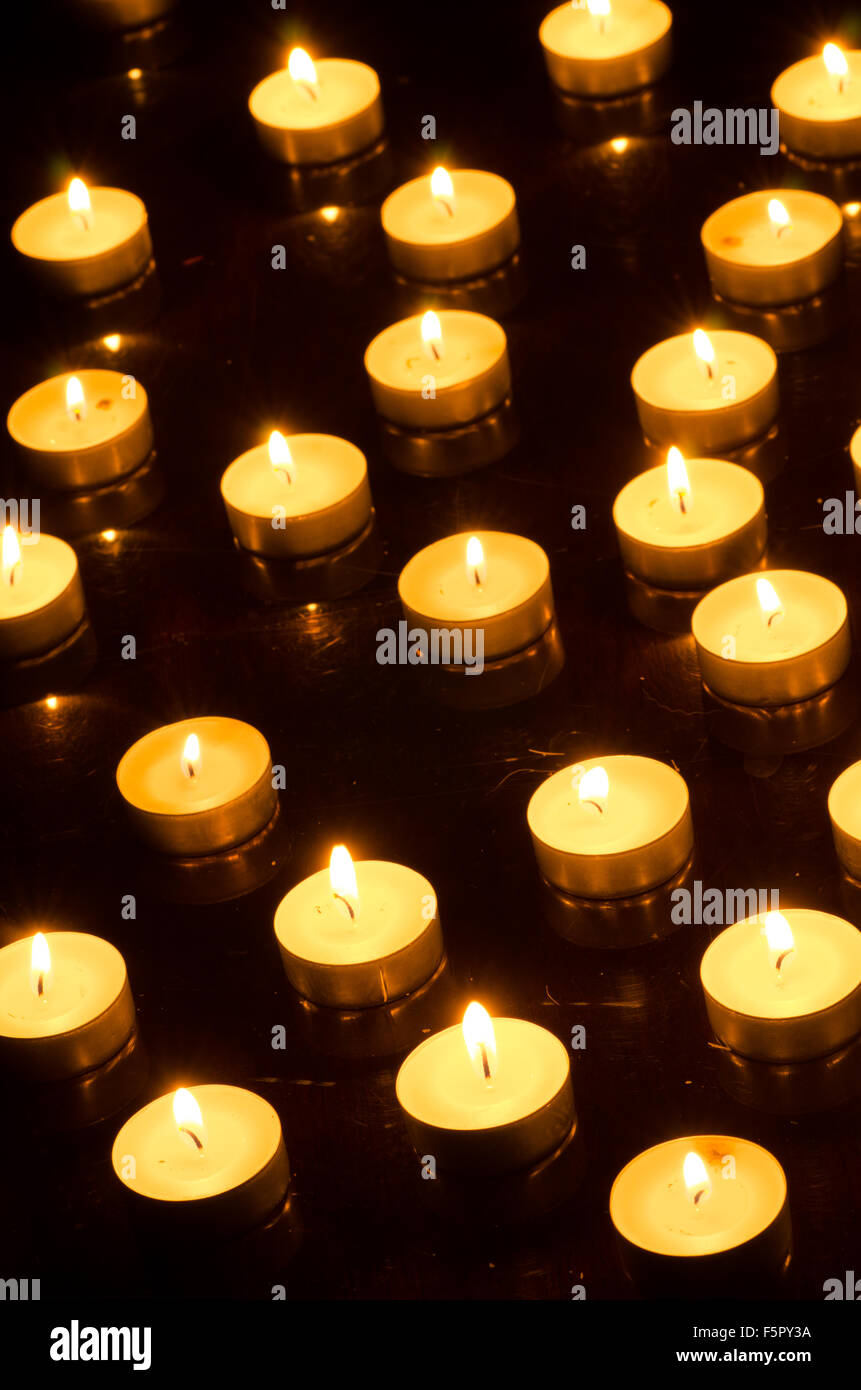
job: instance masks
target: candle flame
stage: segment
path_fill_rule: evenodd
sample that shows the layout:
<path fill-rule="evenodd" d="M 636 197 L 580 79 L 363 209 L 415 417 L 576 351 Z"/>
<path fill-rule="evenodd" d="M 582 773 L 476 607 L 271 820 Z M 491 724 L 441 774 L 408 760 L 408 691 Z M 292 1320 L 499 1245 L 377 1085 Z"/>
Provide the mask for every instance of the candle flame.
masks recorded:
<path fill-rule="evenodd" d="M 833 77 L 844 78 L 848 75 L 848 62 L 846 56 L 839 46 L 830 42 L 825 44 L 822 56 L 828 74 Z"/>
<path fill-rule="evenodd" d="M 769 580 L 763 577 L 758 577 L 756 581 L 756 592 L 765 625 L 769 627 L 776 624 L 783 616 L 783 610 L 781 601 L 774 587 Z"/>
<path fill-rule="evenodd" d="M 181 758 L 182 771 L 188 779 L 193 779 L 199 775 L 201 767 L 201 756 L 198 736 L 194 733 L 190 733 L 186 740 Z"/>
<path fill-rule="evenodd" d="M 466 549 L 466 567 L 469 580 L 479 587 L 486 582 L 486 564 L 482 545 L 479 538 L 473 535 L 468 538 Z"/>
<path fill-rule="evenodd" d="M 451 177 L 446 169 L 442 166 L 438 166 L 433 170 L 430 183 L 432 197 L 443 207 L 449 215 L 453 215 L 453 207 L 454 189 Z"/>
<path fill-rule="evenodd" d="M 424 315 L 421 321 L 421 336 L 424 344 L 429 347 L 434 358 L 438 359 L 440 355 L 440 349 L 442 341 L 442 331 L 439 317 L 434 311 L 428 310 Z"/>
<path fill-rule="evenodd" d="M 191 1092 L 184 1088 L 180 1088 L 174 1093 L 173 1104 L 173 1115 L 178 1131 L 189 1139 L 197 1151 L 204 1149 L 205 1131 L 200 1106 Z"/>
<path fill-rule="evenodd" d="M 318 80 L 315 66 L 309 54 L 303 48 L 296 48 L 292 49 L 288 57 L 288 72 L 293 81 L 313 88 L 317 86 Z"/>
<path fill-rule="evenodd" d="M 711 1194 L 712 1185 L 706 1167 L 700 1155 L 693 1150 L 686 1154 L 683 1164 L 683 1177 L 689 1198 L 697 1206 Z"/>
<path fill-rule="evenodd" d="M 495 1033 L 490 1016 L 480 1003 L 473 1001 L 468 1006 L 465 1012 L 462 1025 L 464 1042 L 471 1062 L 479 1078 L 490 1085 L 496 1073 L 497 1054 Z"/>
<path fill-rule="evenodd" d="M 30 982 L 32 991 L 36 998 L 42 1000 L 46 998 L 51 972 L 51 954 L 46 938 L 42 932 L 37 932 L 32 939 L 31 949 Z"/>
<path fill-rule="evenodd" d="M 78 177 L 72 179 L 68 189 L 68 205 L 71 212 L 84 217 L 90 212 L 91 208 L 90 196 L 86 184 Z"/>
<path fill-rule="evenodd" d="M 331 851 L 329 870 L 330 885 L 333 896 L 345 910 L 351 921 L 358 917 L 359 901 L 355 865 L 347 848 L 343 845 L 336 845 Z"/>
<path fill-rule="evenodd" d="M 279 431 L 273 430 L 270 435 L 268 443 L 269 457 L 273 472 L 288 483 L 292 483 L 294 467 L 292 456 L 286 439 Z"/>
<path fill-rule="evenodd" d="M 104 336 L 102 342 L 111 352 L 116 353 L 119 349 L 121 345 L 121 335 L 117 333 Z"/>
<path fill-rule="evenodd" d="M 13 525 L 8 524 L 4 527 L 2 541 L 2 577 L 5 584 L 11 585 L 15 583 L 18 573 L 18 568 L 21 562 L 21 549 L 17 531 Z"/>
<path fill-rule="evenodd" d="M 768 202 L 768 215 L 776 235 L 779 236 L 781 232 L 792 225 L 790 216 L 785 206 L 779 199 L 773 198 Z"/>
<path fill-rule="evenodd" d="M 611 5 L 610 0 L 587 0 L 587 8 L 591 16 L 595 18 L 607 18 L 611 13 Z"/>
<path fill-rule="evenodd" d="M 668 487 L 671 498 L 677 502 L 680 510 L 685 512 L 690 504 L 691 492 L 690 483 L 683 456 L 677 447 L 672 446 L 668 453 L 666 466 Z"/>
<path fill-rule="evenodd" d="M 65 395 L 67 412 L 76 420 L 81 420 L 84 414 L 85 397 L 82 384 L 77 376 L 70 376 L 67 382 Z"/>
<path fill-rule="evenodd" d="M 584 773 L 576 783 L 580 805 L 588 805 L 597 810 L 599 814 L 603 813 L 609 793 L 609 779 L 605 768 L 601 766 L 595 766 Z"/>
<path fill-rule="evenodd" d="M 794 936 L 790 924 L 785 916 L 781 912 L 774 911 L 766 914 L 764 920 L 763 930 L 770 951 L 773 957 L 775 968 L 780 979 L 780 973 L 788 955 L 795 950 Z"/>
<path fill-rule="evenodd" d="M 715 350 L 707 334 L 702 329 L 696 329 L 693 335 L 693 344 L 695 352 L 700 361 L 708 365 L 714 364 L 715 358 Z"/>

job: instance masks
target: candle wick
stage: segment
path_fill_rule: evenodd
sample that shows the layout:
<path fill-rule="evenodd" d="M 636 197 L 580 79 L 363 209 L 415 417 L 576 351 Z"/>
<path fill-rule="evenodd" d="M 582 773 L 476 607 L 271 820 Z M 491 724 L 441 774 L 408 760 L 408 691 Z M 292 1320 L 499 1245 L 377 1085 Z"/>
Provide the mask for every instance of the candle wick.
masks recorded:
<path fill-rule="evenodd" d="M 586 799 L 582 804 L 594 807 L 598 813 L 603 815 L 604 809 L 602 805 L 596 800 Z"/>
<path fill-rule="evenodd" d="M 705 365 L 708 380 L 711 381 L 713 380 L 713 369 L 712 364 L 707 362 Z"/>
<path fill-rule="evenodd" d="M 794 947 L 790 947 L 779 955 L 776 961 L 776 969 L 779 975 L 784 962 L 793 951 Z"/>
<path fill-rule="evenodd" d="M 767 627 L 770 628 L 775 621 L 779 620 L 782 616 L 782 610 L 776 610 L 770 614 L 767 620 Z"/>
<path fill-rule="evenodd" d="M 843 94 L 844 86 L 844 81 L 843 77 L 838 77 L 838 94 Z"/>
<path fill-rule="evenodd" d="M 474 581 L 477 587 L 481 588 L 481 580 L 479 571 L 476 567 L 473 572 L 474 576 Z"/>
<path fill-rule="evenodd" d="M 677 494 L 680 510 L 682 514 L 686 514 L 687 510 L 684 492 L 680 490 Z"/>
<path fill-rule="evenodd" d="M 356 918 L 356 914 L 353 907 L 347 898 L 340 894 L 334 892 L 333 896 L 335 900 L 343 904 L 347 911 L 351 920 L 354 921 Z"/>
<path fill-rule="evenodd" d="M 704 1196 L 706 1192 L 706 1188 L 702 1188 L 698 1190 L 693 1199 L 695 1207 L 697 1207 L 700 1201 Z"/>
<path fill-rule="evenodd" d="M 37 997 L 41 999 L 44 998 L 45 993 L 44 982 L 44 974 L 40 972 L 37 979 Z"/>
<path fill-rule="evenodd" d="M 487 1082 L 492 1082 L 492 1077 L 486 1045 L 479 1042 L 479 1046 L 481 1057 L 484 1077 Z"/>
<path fill-rule="evenodd" d="M 184 1126 L 179 1126 L 179 1132 L 187 1135 L 193 1142 L 199 1151 L 202 1151 L 204 1146 L 200 1139 L 191 1128 Z"/>
<path fill-rule="evenodd" d="M 453 207 L 443 198 L 439 198 L 439 201 L 446 210 L 449 215 L 453 217 L 454 213 Z"/>
<path fill-rule="evenodd" d="M 314 102 L 317 100 L 317 93 L 313 86 L 309 83 L 301 82 L 300 84 Z"/>
<path fill-rule="evenodd" d="M 440 361 L 440 355 L 434 342 L 432 340 L 430 343 L 431 350 L 435 359 Z"/>

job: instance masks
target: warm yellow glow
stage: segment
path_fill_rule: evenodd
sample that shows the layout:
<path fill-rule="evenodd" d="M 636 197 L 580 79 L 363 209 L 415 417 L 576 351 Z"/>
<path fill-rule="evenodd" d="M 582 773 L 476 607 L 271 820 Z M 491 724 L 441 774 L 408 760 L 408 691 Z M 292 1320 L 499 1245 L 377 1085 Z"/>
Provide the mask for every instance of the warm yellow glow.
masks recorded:
<path fill-rule="evenodd" d="M 288 59 L 288 71 L 291 78 L 296 82 L 311 87 L 316 87 L 318 80 L 315 66 L 309 54 L 301 48 L 295 48 L 290 53 Z"/>
<path fill-rule="evenodd" d="M 678 503 L 680 510 L 686 511 L 690 505 L 691 495 L 690 483 L 683 456 L 677 447 L 672 446 L 668 452 L 667 461 L 667 476 L 668 486 L 671 498 Z"/>
<path fill-rule="evenodd" d="M 784 956 L 795 949 L 794 938 L 790 924 L 782 913 L 775 911 L 765 914 L 763 930 L 770 950 L 777 958 L 776 964 L 779 970 Z"/>
<path fill-rule="evenodd" d="M 65 394 L 67 411 L 75 420 L 80 420 L 85 413 L 84 409 L 85 399 L 82 384 L 77 376 L 71 376 L 67 381 Z"/>
<path fill-rule="evenodd" d="M 702 329 L 696 329 L 693 335 L 693 342 L 694 350 L 698 358 L 705 364 L 710 365 L 714 363 L 715 359 L 715 350 L 707 334 Z"/>
<path fill-rule="evenodd" d="M 756 592 L 763 618 L 767 626 L 771 626 L 783 616 L 783 611 L 781 601 L 774 587 L 769 580 L 763 577 L 758 577 L 756 581 Z"/>
<path fill-rule="evenodd" d="M 31 988 L 37 999 L 45 999 L 50 982 L 51 968 L 51 958 L 50 951 L 46 938 L 40 931 L 32 938 L 31 953 L 30 978 Z"/>
<path fill-rule="evenodd" d="M 622 136 L 614 138 L 609 142 L 613 151 L 618 154 L 624 153 L 629 148 L 629 138 Z"/>
<path fill-rule="evenodd" d="M 201 754 L 198 736 L 194 733 L 190 733 L 186 740 L 181 758 L 182 770 L 186 777 L 193 779 L 199 775 L 201 766 Z"/>
<path fill-rule="evenodd" d="M 286 439 L 279 431 L 275 430 L 270 434 L 268 445 L 270 462 L 274 473 L 288 483 L 292 483 L 294 467 L 292 456 Z"/>
<path fill-rule="evenodd" d="M 19 566 L 21 562 L 21 549 L 17 531 L 13 525 L 7 524 L 4 529 L 2 540 L 2 578 L 4 583 L 11 585 L 16 581 Z"/>
<path fill-rule="evenodd" d="M 610 0 L 587 0 L 587 7 L 590 14 L 596 18 L 607 18 L 611 13 L 611 7 Z"/>
<path fill-rule="evenodd" d="M 334 223 L 338 218 L 340 214 L 340 207 L 332 205 L 320 208 L 320 216 L 328 223 Z"/>
<path fill-rule="evenodd" d="M 175 1122 L 180 1133 L 185 1134 L 197 1150 L 202 1150 L 204 1146 L 205 1132 L 201 1110 L 197 1101 L 191 1092 L 184 1088 L 180 1088 L 174 1093 L 173 1104 L 173 1113 Z"/>
<path fill-rule="evenodd" d="M 824 47 L 822 55 L 827 72 L 834 78 L 843 79 L 848 75 L 848 63 L 845 55 L 838 45 L 829 42 Z"/>
<path fill-rule="evenodd" d="M 434 356 L 438 357 L 442 339 L 442 333 L 440 321 L 437 314 L 429 309 L 424 315 L 421 322 L 421 335 L 423 342 L 433 350 Z"/>
<path fill-rule="evenodd" d="M 133 81 L 139 81 L 143 74 L 141 68 L 136 67 L 129 70 L 127 74 L 128 78 Z"/>
<path fill-rule="evenodd" d="M 58 706 L 58 697 L 54 696 L 50 696 L 45 699 L 45 706 L 50 710 L 56 710 Z"/>
<path fill-rule="evenodd" d="M 600 766 L 595 766 L 584 773 L 577 783 L 578 796 L 581 806 L 589 806 L 602 814 L 609 794 L 609 779 L 606 770 Z"/>
<path fill-rule="evenodd" d="M 90 212 L 91 208 L 89 193 L 85 184 L 81 179 L 76 177 L 71 182 L 68 189 L 68 204 L 71 212 L 83 217 Z"/>
<path fill-rule="evenodd" d="M 117 537 L 117 531 L 113 529 L 109 529 L 101 532 L 101 538 L 108 543 L 113 543 Z"/>
<path fill-rule="evenodd" d="M 710 1195 L 712 1185 L 705 1165 L 700 1155 L 694 1151 L 690 1151 L 685 1157 L 683 1165 L 683 1177 L 689 1197 L 696 1206 Z"/>
<path fill-rule="evenodd" d="M 490 1084 L 496 1074 L 497 1053 L 495 1033 L 491 1018 L 480 1003 L 473 1001 L 468 1006 L 465 1012 L 462 1026 L 464 1041 L 471 1061 L 480 1079 Z"/>
<path fill-rule="evenodd" d="M 437 166 L 432 173 L 430 183 L 432 196 L 445 210 L 450 215 L 454 214 L 454 189 L 451 177 L 443 166 Z"/>
<path fill-rule="evenodd" d="M 355 865 L 347 848 L 343 845 L 336 845 L 332 850 L 330 858 L 329 875 L 331 890 L 334 897 L 345 910 L 351 921 L 358 916 L 359 902 Z"/>
<path fill-rule="evenodd" d="M 842 209 L 844 216 L 851 219 L 856 218 L 861 211 L 861 202 L 853 201 L 843 205 Z"/>
<path fill-rule="evenodd" d="M 121 345 L 121 335 L 116 333 L 105 336 L 102 341 L 105 346 L 112 352 L 117 352 Z"/>
<path fill-rule="evenodd" d="M 778 199 L 774 198 L 769 201 L 768 206 L 768 215 L 775 233 L 779 236 L 783 230 L 791 226 L 791 218 L 784 204 Z"/>
<path fill-rule="evenodd" d="M 466 547 L 466 569 L 469 582 L 479 586 L 486 582 L 486 563 L 482 545 L 478 536 L 469 536 Z"/>

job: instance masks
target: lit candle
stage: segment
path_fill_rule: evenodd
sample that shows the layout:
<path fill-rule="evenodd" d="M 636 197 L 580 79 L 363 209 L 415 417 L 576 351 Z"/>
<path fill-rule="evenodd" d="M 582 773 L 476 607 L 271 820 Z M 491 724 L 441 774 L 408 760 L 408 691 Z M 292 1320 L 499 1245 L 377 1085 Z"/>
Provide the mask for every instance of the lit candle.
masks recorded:
<path fill-rule="evenodd" d="M 14 526 L 6 525 L 2 535 L 2 556 L 0 560 L 0 660 L 15 661 L 33 656 L 56 647 L 78 627 L 84 615 L 85 601 L 75 552 L 64 540 L 42 533 L 29 539 L 24 549 Z"/>
<path fill-rule="evenodd" d="M 425 1040 L 408 1055 L 397 1075 L 396 1092 L 414 1148 L 420 1156 L 433 1155 L 440 1169 L 491 1175 L 530 1167 L 555 1151 L 573 1130 L 576 1118 L 567 1051 L 558 1038 L 535 1024 L 512 1018 L 491 1019 L 480 1003 L 471 1003 L 461 1025 L 450 1027 Z"/>
<path fill-rule="evenodd" d="M 855 762 L 841 773 L 830 788 L 828 799 L 828 809 L 834 843 L 838 858 L 845 871 L 853 878 L 861 880 L 861 762 Z"/>
<path fill-rule="evenodd" d="M 821 54 L 797 62 L 781 73 L 773 84 L 771 98 L 773 106 L 779 110 L 780 135 L 788 148 L 804 155 L 827 159 L 848 159 L 861 154 L 861 51 L 844 52 L 837 44 L 827 43 Z"/>
<path fill-rule="evenodd" d="M 424 876 L 400 864 L 372 860 L 353 862 L 345 846 L 334 847 L 329 868 L 314 874 L 297 884 L 281 901 L 275 914 L 275 930 L 286 975 L 298 993 L 321 1005 L 344 1009 L 371 1007 L 411 993 L 433 975 L 444 953 L 435 892 Z"/>
<path fill-rule="evenodd" d="M 791 1225 L 785 1174 L 770 1152 L 747 1140 L 721 1135 L 694 1135 L 658 1144 L 633 1158 L 618 1175 L 610 1193 L 610 1213 L 627 1273 L 650 1296 L 722 1293 L 729 1298 L 756 1288 L 758 1281 L 776 1279 L 788 1261 L 791 1247 Z"/>
<path fill-rule="evenodd" d="M 269 822 L 277 805 L 268 743 L 254 727 L 236 719 L 220 717 L 198 717 L 163 726 L 142 737 L 126 751 L 117 768 L 117 784 L 136 832 L 153 848 L 174 855 L 198 856 L 216 853 L 249 840 Z"/>
<path fill-rule="evenodd" d="M 506 335 L 501 326 L 489 317 L 469 311 L 448 310 L 411 316 L 388 327 L 375 337 L 366 349 L 364 361 L 376 410 L 385 419 L 408 428 L 433 430 L 462 426 L 473 422 L 497 408 L 509 394 L 511 382 Z"/>
<path fill-rule="evenodd" d="M 861 935 L 855 926 L 841 918 L 817 911 L 794 909 L 744 919 L 724 929 L 709 946 L 702 959 L 700 974 L 709 1021 L 717 1037 L 740 1055 L 775 1063 L 799 1062 L 837 1051 L 861 1032 Z"/>
<path fill-rule="evenodd" d="M 87 369 L 50 378 L 33 387 L 15 401 L 6 420 L 9 433 L 23 453 L 32 481 L 51 489 L 75 489 L 105 485 L 135 470 L 147 459 L 154 445 L 146 391 L 137 381 L 131 397 L 123 390 L 126 379 L 117 371 Z"/>
<path fill-rule="evenodd" d="M 361 532 L 370 519 L 372 506 L 365 456 L 353 444 L 335 436 L 320 434 L 283 435 L 274 430 L 267 443 L 248 450 L 231 463 L 221 477 L 221 494 L 233 534 L 244 549 L 277 558 L 300 558 L 332 551 Z"/>
<path fill-rule="evenodd" d="M 698 330 L 693 334 L 684 334 L 662 341 L 646 351 L 635 364 L 631 377 L 640 423 L 646 438 L 658 444 L 675 444 L 682 449 L 715 451 L 734 447 L 766 433 L 778 411 L 777 357 L 769 344 L 750 334 L 728 330 L 705 332 Z"/>
<path fill-rule="evenodd" d="M 290 1169 L 279 1117 L 270 1104 L 255 1093 L 231 1085 L 203 1084 L 159 1097 L 134 1114 L 121 1128 L 112 1147 L 112 1167 L 144 1222 L 177 1232 L 225 1239 L 262 1224 L 283 1205 L 290 1183 Z"/>
<path fill-rule="evenodd" d="M 54 292 L 66 295 L 97 295 L 121 286 L 134 279 L 151 261 L 152 249 L 146 209 L 142 201 L 132 193 L 111 187 L 87 188 L 83 181 L 75 178 L 67 191 L 42 199 L 19 216 L 12 228 L 12 243 L 45 286 Z"/>
<path fill-rule="evenodd" d="M 784 705 L 807 699 L 834 684 L 849 664 L 851 641 L 846 600 L 841 590 L 831 581 L 810 573 L 790 569 L 737 577 L 720 585 L 701 600 L 692 615 L 692 628 L 703 681 L 715 694 L 741 705 Z"/>
<path fill-rule="evenodd" d="M 678 772 L 660 761 L 635 755 L 611 755 L 562 769 L 545 780 L 534 792 L 527 806 L 527 820 L 539 869 L 545 880 L 572 896 L 606 899 L 640 894 L 666 881 L 688 861 L 694 841 L 687 785 Z"/>
<path fill-rule="evenodd" d="M 658 587 L 681 590 L 707 586 L 755 565 L 766 544 L 766 522 L 763 486 L 749 470 L 721 459 L 685 459 L 674 446 L 669 451 L 666 465 L 651 469 L 632 479 L 619 493 L 613 505 L 613 518 L 625 567 L 636 576 Z"/>
<path fill-rule="evenodd" d="M 383 116 L 379 80 L 375 71 L 364 63 L 342 59 L 323 59 L 316 62 L 300 47 L 290 51 L 286 67 L 262 80 L 251 92 L 248 103 L 260 142 L 267 153 L 277 159 L 292 164 L 325 164 L 349 158 L 373 144 L 383 132 Z"/>
<path fill-rule="evenodd" d="M 700 231 L 712 290 L 726 298 L 745 305 L 770 306 L 797 302 L 813 296 L 837 278 L 843 266 L 843 218 L 840 208 L 829 198 L 806 190 L 784 189 L 759 191 L 734 199 L 711 214 Z"/>
<path fill-rule="evenodd" d="M 390 194 L 382 204 L 381 217 L 390 259 L 397 272 L 414 279 L 440 282 L 478 276 L 502 264 L 514 254 L 520 238 L 513 186 L 496 174 L 473 170 L 457 170 L 450 174 L 440 165 L 429 177 L 415 178 Z"/>
<path fill-rule="evenodd" d="M 113 945 L 93 935 L 65 931 L 34 934 L 0 949 L 0 1059 L 9 1073 L 41 1081 L 71 1077 L 94 1069 L 119 1052 L 134 1030 L 135 1008 L 123 958 Z"/>
<path fill-rule="evenodd" d="M 575 0 L 551 11 L 540 25 L 539 36 L 551 84 L 564 92 L 585 97 L 605 97 L 619 95 L 657 81 L 668 68 L 671 56 L 672 12 L 659 0 L 611 0 Z"/>
<path fill-rule="evenodd" d="M 398 592 L 408 624 L 425 630 L 440 629 L 481 632 L 484 660 L 493 660 L 520 651 L 537 641 L 549 627 L 555 613 L 548 557 L 542 548 L 527 538 L 502 532 L 482 531 L 449 536 L 424 548 L 410 559 L 398 578 Z"/>

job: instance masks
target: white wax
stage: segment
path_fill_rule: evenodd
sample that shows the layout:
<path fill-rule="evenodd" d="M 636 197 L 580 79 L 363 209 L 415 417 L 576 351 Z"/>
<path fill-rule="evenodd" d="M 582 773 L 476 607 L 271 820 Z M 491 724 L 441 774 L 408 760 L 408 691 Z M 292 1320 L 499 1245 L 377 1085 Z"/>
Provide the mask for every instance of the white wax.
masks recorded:
<path fill-rule="evenodd" d="M 64 540 L 44 533 L 39 534 L 34 543 L 21 547 L 21 560 L 15 571 L 14 582 L 10 584 L 0 579 L 0 624 L 36 614 L 59 598 L 75 580 L 78 572 L 77 558 L 73 549 Z"/>
<path fill-rule="evenodd" d="M 301 131 L 318 131 L 348 121 L 372 105 L 380 95 L 379 79 L 373 69 L 361 62 L 345 59 L 330 58 L 314 60 L 317 75 L 316 96 L 312 97 L 305 85 L 294 80 L 285 68 L 264 78 L 254 89 L 249 98 L 249 107 L 255 119 L 266 125 Z"/>
<path fill-rule="evenodd" d="M 613 0 L 611 14 L 604 19 L 603 25 L 589 13 L 585 5 L 576 7 L 570 3 L 563 4 L 547 15 L 542 24 L 540 34 L 542 44 L 562 57 L 592 60 L 598 63 L 636 52 L 657 42 L 665 35 L 672 22 L 671 10 L 657 0 Z"/>
<path fill-rule="evenodd" d="M 684 462 L 690 484 L 690 494 L 685 500 L 686 508 L 684 514 L 669 490 L 666 465 L 661 465 L 636 476 L 619 493 L 613 506 L 613 518 L 617 527 L 635 540 L 653 546 L 671 549 L 682 549 L 706 546 L 729 536 L 752 520 L 763 504 L 763 487 L 749 470 L 724 460 L 686 458 Z"/>
<path fill-rule="evenodd" d="M 83 369 L 50 378 L 33 387 L 16 400 L 9 412 L 7 426 L 12 437 L 23 449 L 59 455 L 97 448 L 111 442 L 119 443 L 123 436 L 138 426 L 148 410 L 147 393 L 136 381 L 134 396 L 129 397 L 122 391 L 126 378 L 119 372 L 100 369 Z M 84 394 L 84 402 L 78 416 L 66 407 L 66 388 L 72 374 L 80 381 Z"/>
<path fill-rule="evenodd" d="M 793 1019 L 832 1007 L 861 987 L 861 932 L 844 919 L 821 912 L 789 908 L 782 913 L 789 923 L 796 947 L 778 973 L 764 933 L 764 919 L 760 916 L 745 919 L 724 929 L 705 951 L 701 966 L 703 989 L 725 1008 L 744 1015 L 771 1020 Z"/>
<path fill-rule="evenodd" d="M 69 209 L 67 192 L 52 195 L 37 202 L 19 216 L 12 228 L 12 241 L 19 252 L 35 259 L 53 261 L 76 261 L 104 255 L 140 233 L 147 223 L 146 207 L 137 196 L 125 190 L 108 187 L 93 187 L 88 189 L 91 208 L 85 219 Z"/>
<path fill-rule="evenodd" d="M 185 720 L 156 729 L 139 740 L 125 753 L 117 769 L 117 782 L 123 798 L 142 813 L 170 815 L 193 815 L 230 803 L 250 791 L 262 778 L 270 764 L 269 748 L 263 736 L 250 725 L 236 719 L 220 717 L 200 717 Z M 200 772 L 190 779 L 183 770 L 182 757 L 187 738 L 192 733 L 199 737 L 200 755 Z"/>
<path fill-rule="evenodd" d="M 421 337 L 422 313 L 393 324 L 377 335 L 367 347 L 364 360 L 376 406 L 382 416 L 402 425 L 429 428 L 444 428 L 468 423 L 501 404 L 510 386 L 506 334 L 500 325 L 485 315 L 463 310 L 442 310 L 438 315 L 442 335 L 437 358 Z"/>
<path fill-rule="evenodd" d="M 702 600 L 695 611 L 692 622 L 696 642 L 728 662 L 766 664 L 782 662 L 812 651 L 834 637 L 847 620 L 847 605 L 842 591 L 830 581 L 814 574 L 792 570 L 770 570 L 726 581 Z M 757 595 L 756 582 L 761 576 L 772 584 L 782 604 L 784 617 L 767 627 Z"/>
<path fill-rule="evenodd" d="M 861 118 L 861 50 L 843 50 L 848 66 L 848 73 L 841 92 L 834 78 L 828 73 L 821 53 L 798 61 L 782 72 L 774 82 L 771 92 L 772 102 L 779 110 L 806 122 L 834 125 Z"/>
<path fill-rule="evenodd" d="M 275 929 L 279 942 L 292 954 L 305 960 L 328 965 L 344 965 L 382 960 L 407 947 L 424 933 L 435 912 L 436 898 L 431 885 L 422 875 L 405 866 L 384 861 L 362 860 L 354 863 L 359 903 L 356 918 L 352 920 L 342 904 L 333 897 L 328 867 L 299 882 L 282 900 L 275 915 Z M 433 906 L 428 917 L 428 904 Z"/>
<path fill-rule="evenodd" d="M 0 950 L 0 1036 L 19 1039 L 52 1037 L 72 1032 L 97 1018 L 112 1006 L 126 987 L 127 979 L 125 963 L 119 951 L 107 941 L 84 932 L 44 932 L 50 954 L 51 968 L 47 977 L 44 995 L 40 999 L 33 990 L 30 976 L 32 937 L 21 938 Z"/>
<path fill-rule="evenodd" d="M 732 200 L 715 210 L 702 226 L 702 238 L 706 247 L 724 260 L 740 266 L 767 268 L 788 265 L 813 255 L 842 231 L 843 219 L 839 207 L 829 198 L 805 190 L 778 189 L 756 191 Z M 768 212 L 769 203 L 775 199 L 781 201 L 792 221 L 778 234 Z"/>
<path fill-rule="evenodd" d="M 681 334 L 656 344 L 640 357 L 633 368 L 631 381 L 635 394 L 653 406 L 664 410 L 707 412 L 720 411 L 753 397 L 766 389 L 777 371 L 777 359 L 770 346 L 754 335 L 732 330 L 711 330 L 708 335 L 716 356 L 711 380 L 694 351 L 692 334 Z M 723 379 L 728 376 L 732 378 L 732 392 L 727 394 Z"/>
<path fill-rule="evenodd" d="M 633 755 L 612 755 L 586 760 L 576 766 L 587 772 L 596 765 L 604 768 L 609 778 L 609 790 L 601 814 L 592 806 L 581 803 L 574 781 L 575 767 L 568 767 L 550 776 L 537 788 L 528 805 L 527 818 L 532 835 L 556 851 L 569 854 L 598 856 L 620 854 L 659 840 L 675 828 L 687 813 L 689 801 L 685 780 L 671 767 L 654 759 Z"/>
<path fill-rule="evenodd" d="M 857 761 L 845 769 L 837 778 L 830 789 L 828 799 L 828 809 L 831 820 L 848 836 L 861 842 L 861 761 Z"/>

